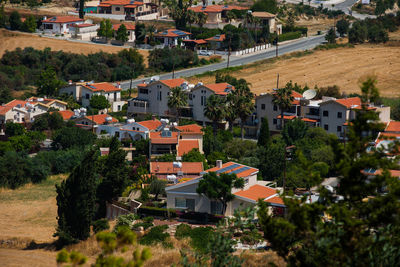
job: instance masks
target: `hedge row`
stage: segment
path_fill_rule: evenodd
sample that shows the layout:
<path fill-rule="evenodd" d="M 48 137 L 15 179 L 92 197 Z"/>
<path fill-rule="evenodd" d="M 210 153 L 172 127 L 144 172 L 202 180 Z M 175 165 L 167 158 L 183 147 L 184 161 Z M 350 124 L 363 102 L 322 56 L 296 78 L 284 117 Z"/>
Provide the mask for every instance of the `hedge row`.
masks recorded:
<path fill-rule="evenodd" d="M 300 31 L 295 31 L 297 32 L 292 32 L 284 33 L 280 35 L 279 35 L 278 39 L 280 43 L 281 42 L 289 40 L 297 39 L 301 37 L 302 36 L 302 32 Z"/>

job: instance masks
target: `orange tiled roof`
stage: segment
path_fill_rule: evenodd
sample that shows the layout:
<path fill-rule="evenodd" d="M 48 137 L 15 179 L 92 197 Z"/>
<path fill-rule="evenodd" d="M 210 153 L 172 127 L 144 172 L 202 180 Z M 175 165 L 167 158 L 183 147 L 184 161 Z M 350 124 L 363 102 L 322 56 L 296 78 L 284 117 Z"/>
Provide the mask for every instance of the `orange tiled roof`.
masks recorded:
<path fill-rule="evenodd" d="M 235 193 L 234 194 L 234 195 L 242 197 L 256 201 L 259 199 L 265 199 L 273 196 L 277 194 L 277 192 L 275 189 L 257 184 L 250 187 L 250 188 L 246 190 L 242 190 Z"/>
<path fill-rule="evenodd" d="M 150 120 L 138 122 L 137 123 L 144 127 L 148 128 L 150 131 L 155 130 L 160 126 L 163 124 L 158 120 L 156 119 L 153 120 Z"/>
<path fill-rule="evenodd" d="M 131 0 L 107 0 L 102 2 L 97 6 L 109 6 L 114 5 L 129 6 L 127 5 L 132 6 L 137 7 L 135 6 L 143 5 L 143 2 L 136 1 L 132 3 L 131 4 Z"/>
<path fill-rule="evenodd" d="M 385 132 L 399 132 L 400 134 L 400 121 L 390 121 L 387 125 L 386 130 L 385 128 Z"/>
<path fill-rule="evenodd" d="M 95 24 L 89 24 L 83 23 L 85 24 L 73 24 L 72 27 L 81 28 L 95 26 Z"/>
<path fill-rule="evenodd" d="M 126 28 L 128 30 L 135 30 L 135 25 L 131 24 L 125 24 L 124 22 L 123 26 L 124 24 Z M 117 24 L 113 24 L 113 30 L 116 31 L 117 31 L 122 24 Z"/>
<path fill-rule="evenodd" d="M 56 17 L 52 17 L 45 20 L 42 20 L 42 23 L 64 23 L 75 22 L 79 22 L 84 21 L 84 20 L 77 17 L 71 16 L 54 16 Z"/>
<path fill-rule="evenodd" d="M 154 36 L 161 37 L 182 37 L 187 36 L 192 34 L 184 31 L 183 31 L 175 29 L 168 29 L 166 30 L 158 33 Z"/>
<path fill-rule="evenodd" d="M 160 80 L 160 82 L 171 88 L 177 87 L 182 85 L 185 81 L 185 80 L 181 78 L 178 78 L 176 79 Z"/>
<path fill-rule="evenodd" d="M 72 111 L 70 110 L 64 110 L 62 111 L 57 111 L 63 118 L 63 120 L 68 120 L 73 116 L 76 114 Z M 54 113 L 53 111 L 52 113 Z"/>
<path fill-rule="evenodd" d="M 101 114 L 97 115 L 91 115 L 84 117 L 86 118 L 93 122 L 97 125 L 101 125 L 105 123 L 107 117 L 111 117 L 112 118 L 111 122 L 113 123 L 118 122 L 118 120 L 107 114 Z"/>
<path fill-rule="evenodd" d="M 393 140 L 399 138 L 400 138 L 400 133 L 381 132 L 378 135 L 377 139 L 378 141 L 387 140 Z"/>
<path fill-rule="evenodd" d="M 170 137 L 162 137 L 161 134 L 163 132 L 159 131 L 161 132 L 150 132 L 150 142 L 153 144 L 178 144 L 178 132 L 171 132 L 172 136 Z"/>
<path fill-rule="evenodd" d="M 218 83 L 214 84 L 210 84 L 204 85 L 206 87 L 211 90 L 216 94 L 221 95 L 226 95 L 228 94 L 230 90 L 234 90 L 235 88 L 235 87 L 227 83 Z"/>
<path fill-rule="evenodd" d="M 263 201 L 268 202 L 273 204 L 277 204 L 284 205 L 283 199 L 282 198 L 278 196 L 274 196 L 274 197 L 269 198 Z"/>
<path fill-rule="evenodd" d="M 230 173 L 234 171 L 237 171 L 242 168 L 247 167 L 246 170 L 236 173 L 237 177 L 245 177 L 249 176 L 254 173 L 257 173 L 259 170 L 255 168 L 244 165 L 238 163 L 232 162 L 228 162 L 224 164 L 223 163 L 222 168 L 215 167 L 207 170 L 205 171 L 208 172 L 215 172 L 222 169 L 229 167 L 235 164 L 237 164 L 238 165 L 228 170 L 223 172 L 224 173 Z"/>
<path fill-rule="evenodd" d="M 258 12 L 254 11 L 256 12 L 252 12 L 252 14 L 254 17 L 263 18 L 274 18 L 275 16 L 274 14 L 267 12 Z"/>
<path fill-rule="evenodd" d="M 181 135 L 184 134 L 203 134 L 202 129 L 202 127 L 197 124 L 189 124 L 191 125 L 178 126 L 174 127 L 180 131 Z"/>
<path fill-rule="evenodd" d="M 92 84 L 87 83 L 83 84 L 84 87 L 94 92 L 101 91 L 108 92 L 121 91 L 121 89 L 116 87 L 110 83 L 106 82 L 103 82 L 99 83 L 90 83 Z"/>
<path fill-rule="evenodd" d="M 357 106 L 361 106 L 361 99 L 358 97 L 351 97 L 353 98 L 349 98 L 339 99 L 335 100 L 336 102 L 345 106 L 348 108 L 356 107 Z"/>
<path fill-rule="evenodd" d="M 189 152 L 193 149 L 199 149 L 199 144 L 198 140 L 185 140 L 181 139 L 180 141 L 179 139 L 177 150 L 177 156 L 179 156 L 180 157 Z"/>
<path fill-rule="evenodd" d="M 288 116 L 284 115 L 283 118 L 284 116 L 284 120 L 292 120 L 296 118 L 296 116 L 294 115 Z M 281 115 L 279 115 L 278 114 L 277 119 L 281 119 Z"/>
<path fill-rule="evenodd" d="M 399 177 L 400 179 L 400 170 L 389 170 L 391 176 L 397 178 L 395 177 Z M 382 174 L 382 170 L 376 170 L 374 174 L 375 175 L 380 175 Z"/>
<path fill-rule="evenodd" d="M 184 42 L 193 42 L 197 44 L 204 44 L 208 43 L 203 39 L 200 39 L 196 40 L 186 39 L 188 40 L 181 40 Z"/>
<path fill-rule="evenodd" d="M 212 37 L 205 39 L 207 41 L 222 42 L 226 39 L 226 35 L 224 34 L 219 34 L 217 35 L 216 35 Z"/>
<path fill-rule="evenodd" d="M 18 105 L 21 105 L 19 106 L 24 107 L 26 105 L 27 101 L 19 100 L 15 99 L 7 103 L 2 106 L 0 106 L 0 115 L 4 115 L 10 110 Z"/>
<path fill-rule="evenodd" d="M 319 120 L 307 118 L 302 118 L 301 120 L 305 122 L 316 122 Z"/>
<path fill-rule="evenodd" d="M 150 172 L 153 174 L 174 174 L 178 172 L 179 171 L 181 171 L 186 174 L 200 174 L 203 170 L 203 163 L 201 162 L 181 162 L 182 164 L 182 168 L 174 168 L 173 166 L 173 162 L 150 162 Z"/>

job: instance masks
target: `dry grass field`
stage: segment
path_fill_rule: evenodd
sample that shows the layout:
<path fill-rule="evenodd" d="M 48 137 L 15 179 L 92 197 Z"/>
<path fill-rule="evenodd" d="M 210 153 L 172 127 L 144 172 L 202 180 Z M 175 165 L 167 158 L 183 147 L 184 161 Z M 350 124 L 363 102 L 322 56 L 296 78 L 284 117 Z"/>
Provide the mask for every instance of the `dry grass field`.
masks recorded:
<path fill-rule="evenodd" d="M 4 54 L 6 50 L 12 51 L 19 47 L 23 49 L 23 48 L 28 47 L 32 47 L 40 50 L 49 47 L 55 51 L 61 51 L 87 55 L 88 54 L 99 52 L 101 51 L 109 53 L 116 53 L 127 48 L 121 47 L 108 45 L 92 44 L 68 41 L 42 37 L 36 35 L 28 34 L 20 32 L 14 32 L 0 29 L 0 58 Z M 145 64 L 147 65 L 148 50 L 137 50 L 142 54 L 144 58 Z"/>
<path fill-rule="evenodd" d="M 368 44 L 358 45 L 353 48 L 341 48 L 324 51 L 316 51 L 308 55 L 283 59 L 273 62 L 255 63 L 240 70 L 236 70 L 230 74 L 238 78 L 243 78 L 251 83 L 252 91 L 257 94 L 271 91 L 276 85 L 276 77 L 279 72 L 281 86 L 285 84 L 291 80 L 303 86 L 306 85 L 313 89 L 315 85 L 322 87 L 332 85 L 337 85 L 341 88 L 342 92 L 351 93 L 359 93 L 358 81 L 360 77 L 371 74 L 377 75 L 378 81 L 378 88 L 380 88 L 381 95 L 389 97 L 400 97 L 400 92 L 399 88 L 400 80 L 400 44 L 394 41 L 392 44 L 382 45 L 376 45 Z M 194 83 L 200 81 L 206 83 L 215 82 L 214 76 L 207 76 L 205 77 L 195 77 L 189 78 L 189 81 Z"/>

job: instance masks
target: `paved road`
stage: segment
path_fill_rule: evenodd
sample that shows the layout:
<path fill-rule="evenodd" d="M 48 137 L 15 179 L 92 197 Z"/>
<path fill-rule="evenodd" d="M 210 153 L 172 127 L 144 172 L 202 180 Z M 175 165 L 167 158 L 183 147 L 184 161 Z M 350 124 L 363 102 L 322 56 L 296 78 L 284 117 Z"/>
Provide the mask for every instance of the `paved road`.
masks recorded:
<path fill-rule="evenodd" d="M 279 55 L 281 55 L 297 51 L 301 51 L 311 49 L 320 44 L 325 40 L 324 34 L 319 36 L 315 36 L 304 38 L 294 41 L 285 44 L 279 45 L 278 49 Z M 244 56 L 231 56 L 230 62 L 230 66 L 239 66 L 251 63 L 257 61 L 261 60 L 275 57 L 275 47 L 273 47 L 264 51 Z M 184 77 L 189 77 L 194 75 L 201 74 L 207 71 L 213 71 L 225 68 L 227 64 L 225 60 L 224 62 L 219 63 L 196 68 L 187 69 L 175 72 L 175 78 Z M 150 77 L 146 78 L 138 79 L 132 82 L 132 87 L 136 86 L 144 81 L 149 81 Z M 172 73 L 167 73 L 159 75 L 160 79 L 172 79 Z M 121 86 L 123 90 L 129 89 L 130 85 L 130 81 L 121 82 Z"/>

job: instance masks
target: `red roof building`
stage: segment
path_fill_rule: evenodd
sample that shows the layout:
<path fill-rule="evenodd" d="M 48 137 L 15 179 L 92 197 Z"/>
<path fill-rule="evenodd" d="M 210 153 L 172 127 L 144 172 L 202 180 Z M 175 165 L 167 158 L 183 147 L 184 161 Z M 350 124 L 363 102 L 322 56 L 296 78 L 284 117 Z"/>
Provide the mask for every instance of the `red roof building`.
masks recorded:
<path fill-rule="evenodd" d="M 178 126 L 174 127 L 180 132 L 180 135 L 191 134 L 199 134 L 203 135 L 204 134 L 202 130 L 204 128 L 196 124 L 189 124 L 191 125 Z"/>
<path fill-rule="evenodd" d="M 65 110 L 63 111 L 55 111 L 58 113 L 62 116 L 63 120 L 66 121 L 70 119 L 72 118 L 70 117 L 72 117 L 76 114 L 73 111 L 69 110 Z"/>
<path fill-rule="evenodd" d="M 147 128 L 151 131 L 155 131 L 156 129 L 162 125 L 162 124 L 159 120 L 155 119 L 151 120 L 149 120 L 137 122 L 139 125 L 143 125 L 142 126 Z"/>
<path fill-rule="evenodd" d="M 117 92 L 122 90 L 110 83 L 106 82 L 102 82 L 100 83 L 84 83 L 83 86 L 84 87 L 93 92 Z"/>
<path fill-rule="evenodd" d="M 183 179 L 199 177 L 203 169 L 203 163 L 201 162 L 150 162 L 150 173 L 155 176 L 159 179 L 167 179 L 167 175 L 175 175 L 179 181 L 180 180 Z"/>
<path fill-rule="evenodd" d="M 113 24 L 113 29 L 114 31 L 118 31 L 118 29 L 119 29 L 121 25 L 124 25 L 128 31 L 133 31 L 135 30 L 135 26 L 134 24 L 130 24 L 122 23 L 124 24 Z"/>
<path fill-rule="evenodd" d="M 392 133 L 400 133 L 400 122 L 398 121 L 390 121 L 387 125 L 385 129 L 385 132 Z"/>
<path fill-rule="evenodd" d="M 194 149 L 196 149 L 200 151 L 199 141 L 195 139 L 192 140 L 188 139 L 180 139 L 178 143 L 177 150 L 177 155 L 178 157 L 182 157 L 183 155 L 188 153 Z"/>

